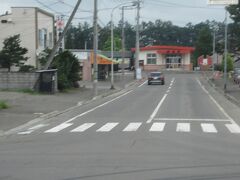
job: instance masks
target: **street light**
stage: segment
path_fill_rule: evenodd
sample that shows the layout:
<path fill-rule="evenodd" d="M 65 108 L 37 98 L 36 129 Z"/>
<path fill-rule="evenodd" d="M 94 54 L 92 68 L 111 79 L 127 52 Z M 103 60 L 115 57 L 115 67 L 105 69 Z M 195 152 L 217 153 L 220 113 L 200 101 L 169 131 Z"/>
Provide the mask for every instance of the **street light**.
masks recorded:
<path fill-rule="evenodd" d="M 111 57 L 112 61 L 111 66 L 111 89 L 115 89 L 114 86 L 114 71 L 113 67 L 114 68 L 113 63 L 114 53 L 113 55 L 114 51 L 114 46 L 113 44 L 114 40 L 113 25 L 113 14 L 114 10 L 122 6 L 127 4 L 132 3 L 132 6 L 135 6 L 136 3 L 134 2 L 125 2 L 127 3 L 123 3 L 116 6 L 112 9 L 111 16 Z"/>
<path fill-rule="evenodd" d="M 228 13 L 226 7 L 225 10 L 225 41 L 224 56 L 224 92 L 226 92 L 227 88 L 227 52 L 228 54 L 227 45 L 228 36 L 227 38 L 228 30 Z"/>

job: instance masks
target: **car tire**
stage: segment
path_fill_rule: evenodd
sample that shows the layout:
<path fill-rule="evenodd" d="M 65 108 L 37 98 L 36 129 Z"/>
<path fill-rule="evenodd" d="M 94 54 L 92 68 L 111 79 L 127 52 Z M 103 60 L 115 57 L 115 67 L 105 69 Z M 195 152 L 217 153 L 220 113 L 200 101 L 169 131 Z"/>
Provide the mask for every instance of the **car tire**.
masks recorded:
<path fill-rule="evenodd" d="M 150 81 L 149 83 L 148 81 L 148 85 L 151 85 Z"/>

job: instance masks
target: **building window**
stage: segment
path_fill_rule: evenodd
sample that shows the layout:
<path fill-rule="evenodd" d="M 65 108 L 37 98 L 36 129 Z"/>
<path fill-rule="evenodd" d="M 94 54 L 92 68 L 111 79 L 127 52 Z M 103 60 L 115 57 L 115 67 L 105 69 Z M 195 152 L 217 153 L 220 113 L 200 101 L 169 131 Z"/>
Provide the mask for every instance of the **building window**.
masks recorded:
<path fill-rule="evenodd" d="M 147 54 L 147 64 L 157 64 L 157 55 L 153 53 L 151 54 Z"/>
<path fill-rule="evenodd" d="M 53 45 L 53 33 L 51 31 L 49 34 L 49 47 L 51 48 Z"/>
<path fill-rule="evenodd" d="M 39 46 L 45 48 L 47 47 L 47 29 L 43 28 L 44 29 L 39 29 Z"/>

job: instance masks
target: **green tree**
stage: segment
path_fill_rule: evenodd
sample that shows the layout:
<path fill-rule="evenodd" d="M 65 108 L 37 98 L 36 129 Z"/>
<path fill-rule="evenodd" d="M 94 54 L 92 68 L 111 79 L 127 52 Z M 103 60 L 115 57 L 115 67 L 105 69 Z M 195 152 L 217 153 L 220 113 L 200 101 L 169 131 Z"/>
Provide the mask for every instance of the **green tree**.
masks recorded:
<path fill-rule="evenodd" d="M 119 37 L 115 36 L 114 39 L 114 44 L 113 42 L 114 46 L 114 51 L 120 51 L 121 49 L 121 39 Z M 109 37 L 105 43 L 103 47 L 103 50 L 106 51 L 111 51 L 111 37 Z"/>
<path fill-rule="evenodd" d="M 233 59 L 229 53 L 227 56 L 227 72 L 229 72 L 233 70 Z M 224 71 L 224 65 L 225 63 L 223 59 L 221 66 L 222 71 Z"/>
<path fill-rule="evenodd" d="M 38 56 L 38 58 L 37 58 L 42 67 L 44 67 L 50 55 L 51 51 L 51 49 L 47 48 L 45 49 L 41 52 L 40 53 Z"/>
<path fill-rule="evenodd" d="M 80 67 L 78 60 L 70 51 L 64 51 L 55 57 L 51 66 L 53 68 L 57 69 L 58 71 L 58 86 L 60 90 L 63 90 L 72 87 L 76 87 L 76 83 L 79 79 L 79 75 Z"/>
<path fill-rule="evenodd" d="M 0 53 L 0 65 L 4 68 L 8 68 L 8 71 L 10 71 L 11 66 L 13 66 L 14 65 L 19 67 L 19 66 L 23 65 L 26 60 L 27 62 L 28 57 L 25 57 L 25 54 L 29 51 L 25 48 L 21 47 L 20 42 L 21 44 L 20 36 L 19 34 L 10 37 L 4 40 L 3 45 L 4 45 L 1 52 Z"/>
<path fill-rule="evenodd" d="M 232 5 L 227 7 L 228 12 L 230 13 L 230 17 L 235 21 L 233 22 L 240 22 L 240 13 L 239 8 L 240 10 L 240 4 L 236 4 L 238 5 Z"/>
<path fill-rule="evenodd" d="M 236 5 L 232 5 L 227 7 L 228 12 L 230 13 L 230 16 L 233 21 L 234 22 L 229 25 L 229 50 L 232 52 L 238 51 L 240 48 L 240 13 L 239 8 L 240 10 L 240 4 Z"/>
<path fill-rule="evenodd" d="M 194 59 L 196 63 L 198 57 L 202 55 L 207 56 L 205 55 L 210 55 L 212 52 L 212 35 L 209 27 L 207 26 L 203 27 L 201 27 L 203 28 L 199 31 L 195 47 L 196 47 L 194 55 Z"/>

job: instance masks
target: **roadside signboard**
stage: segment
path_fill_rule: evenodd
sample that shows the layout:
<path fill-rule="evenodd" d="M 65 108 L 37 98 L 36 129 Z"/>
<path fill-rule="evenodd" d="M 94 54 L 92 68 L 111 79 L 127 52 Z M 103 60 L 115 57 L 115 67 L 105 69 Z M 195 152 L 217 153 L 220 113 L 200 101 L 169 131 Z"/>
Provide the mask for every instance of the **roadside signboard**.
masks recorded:
<path fill-rule="evenodd" d="M 232 5 L 240 3 L 239 2 L 239 0 L 208 0 L 208 4 L 211 5 Z"/>

